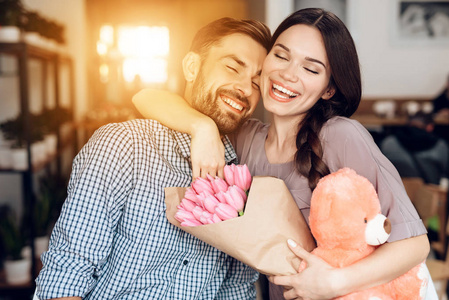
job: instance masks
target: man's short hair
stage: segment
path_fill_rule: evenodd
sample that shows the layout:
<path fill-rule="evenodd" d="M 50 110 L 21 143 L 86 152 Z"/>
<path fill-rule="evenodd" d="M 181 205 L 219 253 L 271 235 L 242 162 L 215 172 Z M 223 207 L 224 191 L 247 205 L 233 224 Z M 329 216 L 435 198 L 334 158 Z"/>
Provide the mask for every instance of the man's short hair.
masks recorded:
<path fill-rule="evenodd" d="M 220 42 L 221 39 L 229 35 L 237 33 L 247 35 L 260 44 L 269 52 L 271 35 L 269 28 L 262 22 L 255 20 L 242 20 L 226 17 L 214 21 L 201 28 L 196 34 L 191 44 L 190 51 L 194 52 L 203 57 L 212 46 Z"/>

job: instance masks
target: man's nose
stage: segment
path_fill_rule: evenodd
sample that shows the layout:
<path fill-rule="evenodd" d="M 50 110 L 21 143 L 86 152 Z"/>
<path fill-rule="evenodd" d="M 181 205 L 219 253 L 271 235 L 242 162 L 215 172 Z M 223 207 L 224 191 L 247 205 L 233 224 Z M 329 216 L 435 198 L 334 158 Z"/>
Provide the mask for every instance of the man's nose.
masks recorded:
<path fill-rule="evenodd" d="M 238 92 L 242 94 L 242 96 L 248 97 L 249 96 L 252 94 L 253 87 L 252 86 L 252 78 L 242 78 L 242 79 L 237 81 L 234 87 Z"/>

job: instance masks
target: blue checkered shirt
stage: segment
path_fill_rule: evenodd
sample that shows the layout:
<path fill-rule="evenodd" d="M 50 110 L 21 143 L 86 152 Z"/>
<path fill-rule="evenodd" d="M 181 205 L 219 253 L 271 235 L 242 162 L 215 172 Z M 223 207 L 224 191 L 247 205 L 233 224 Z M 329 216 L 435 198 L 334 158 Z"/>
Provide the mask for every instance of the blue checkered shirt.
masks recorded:
<path fill-rule="evenodd" d="M 174 226 L 167 221 L 165 213 L 164 187 L 189 186 L 191 182 L 190 153 L 190 136 L 171 130 L 152 120 L 134 120 L 128 122 L 106 125 L 96 131 L 74 160 L 71 177 L 68 187 L 68 195 L 59 218 L 52 232 L 49 251 L 42 255 L 43 268 L 36 280 L 36 294 L 39 299 L 74 296 L 92 299 L 256 299 L 254 284 L 258 275 L 254 270 Z M 226 138 L 226 161 L 233 161 L 237 156 Z"/>

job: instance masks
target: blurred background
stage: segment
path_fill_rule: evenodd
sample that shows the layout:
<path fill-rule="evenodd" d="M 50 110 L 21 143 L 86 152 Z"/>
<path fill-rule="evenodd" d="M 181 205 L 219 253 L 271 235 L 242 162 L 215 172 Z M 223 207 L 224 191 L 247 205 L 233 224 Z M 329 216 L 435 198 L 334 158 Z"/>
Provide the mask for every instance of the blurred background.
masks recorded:
<path fill-rule="evenodd" d="M 49 235 L 62 205 L 73 158 L 95 129 L 106 123 L 124 121 L 140 117 L 131 104 L 131 96 L 144 87 L 158 87 L 182 94 L 184 85 L 181 69 L 181 61 L 196 31 L 208 22 L 224 16 L 258 19 L 266 23 L 272 31 L 290 13 L 305 7 L 322 7 L 335 13 L 346 23 L 355 41 L 361 64 L 363 83 L 363 98 L 359 109 L 353 117 L 365 125 L 379 145 L 397 130 L 408 125 L 408 118 L 420 111 L 432 116 L 435 124 L 433 133 L 447 142 L 449 133 L 449 114 L 434 110 L 434 99 L 444 92 L 449 81 L 449 1 L 354 0 L 90 0 L 0 0 L 0 258 L 0 300 L 13 299 L 30 299 L 34 286 L 33 279 L 41 266 L 38 257 L 47 247 Z M 264 121 L 269 121 L 269 116 L 260 104 L 254 116 Z M 443 243 L 438 256 L 444 260 L 447 246 L 444 232 L 439 241 Z M 441 222 L 446 221 L 446 208 L 438 210 Z M 11 269 L 16 265 L 25 270 L 23 274 Z M 446 223 L 440 223 L 439 228 L 446 228 Z M 439 202 L 448 197 L 443 193 Z M 447 182 L 442 180 L 443 192 Z"/>

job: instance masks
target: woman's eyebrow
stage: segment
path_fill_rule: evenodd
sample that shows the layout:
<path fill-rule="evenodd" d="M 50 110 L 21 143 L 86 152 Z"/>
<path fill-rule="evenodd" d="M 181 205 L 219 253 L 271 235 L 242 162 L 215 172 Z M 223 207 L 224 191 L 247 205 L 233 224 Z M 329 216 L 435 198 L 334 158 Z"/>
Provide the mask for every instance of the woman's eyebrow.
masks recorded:
<path fill-rule="evenodd" d="M 322 62 L 320 60 L 309 57 L 305 57 L 306 60 L 312 62 L 314 62 L 320 64 L 325 68 L 326 68 L 325 64 Z"/>
<path fill-rule="evenodd" d="M 278 43 L 274 45 L 273 48 L 277 46 L 282 48 L 287 51 L 290 52 L 290 49 L 284 45 L 279 43 Z"/>

